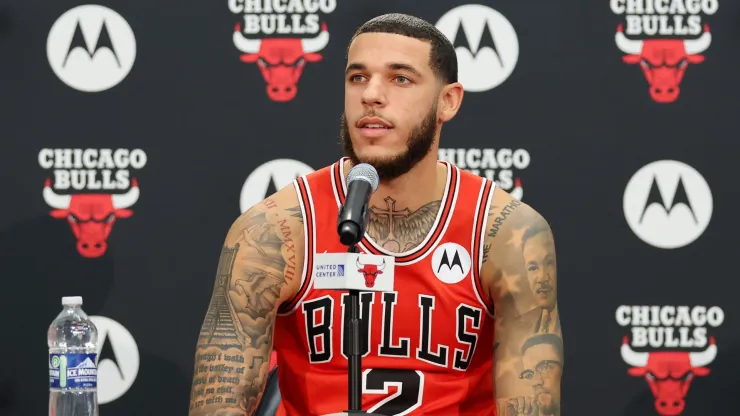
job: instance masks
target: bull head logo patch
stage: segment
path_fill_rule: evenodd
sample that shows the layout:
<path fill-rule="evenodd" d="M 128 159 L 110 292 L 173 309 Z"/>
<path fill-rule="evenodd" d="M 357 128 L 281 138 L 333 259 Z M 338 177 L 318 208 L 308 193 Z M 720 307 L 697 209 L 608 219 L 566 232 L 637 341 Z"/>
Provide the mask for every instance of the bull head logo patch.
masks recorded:
<path fill-rule="evenodd" d="M 367 288 L 371 288 L 375 286 L 375 281 L 378 275 L 383 273 L 383 271 L 386 265 L 384 258 L 380 265 L 362 264 L 358 258 L 356 261 L 356 265 L 358 272 L 363 274 L 365 280 L 365 284 Z"/>

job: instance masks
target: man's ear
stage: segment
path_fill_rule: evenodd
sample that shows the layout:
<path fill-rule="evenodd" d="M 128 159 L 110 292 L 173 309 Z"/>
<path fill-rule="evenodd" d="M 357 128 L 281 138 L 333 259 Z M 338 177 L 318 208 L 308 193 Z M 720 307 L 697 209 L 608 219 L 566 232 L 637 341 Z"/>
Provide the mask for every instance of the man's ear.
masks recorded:
<path fill-rule="evenodd" d="M 443 86 L 440 92 L 438 100 L 439 118 L 442 122 L 446 122 L 452 119 L 457 113 L 462 103 L 464 92 L 462 85 L 458 82 L 457 82 Z"/>

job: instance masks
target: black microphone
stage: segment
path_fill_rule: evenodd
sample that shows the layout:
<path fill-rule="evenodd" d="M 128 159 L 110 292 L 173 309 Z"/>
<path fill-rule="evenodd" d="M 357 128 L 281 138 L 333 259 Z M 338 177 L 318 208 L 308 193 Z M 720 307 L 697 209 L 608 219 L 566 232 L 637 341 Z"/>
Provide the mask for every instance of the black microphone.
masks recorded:
<path fill-rule="evenodd" d="M 361 240 L 365 232 L 368 219 L 368 206 L 370 195 L 377 190 L 379 183 L 379 178 L 377 172 L 374 167 L 365 163 L 354 166 L 349 172 L 347 178 L 347 193 L 344 205 L 340 209 L 338 219 L 338 232 L 341 244 L 348 246 L 353 246 Z"/>

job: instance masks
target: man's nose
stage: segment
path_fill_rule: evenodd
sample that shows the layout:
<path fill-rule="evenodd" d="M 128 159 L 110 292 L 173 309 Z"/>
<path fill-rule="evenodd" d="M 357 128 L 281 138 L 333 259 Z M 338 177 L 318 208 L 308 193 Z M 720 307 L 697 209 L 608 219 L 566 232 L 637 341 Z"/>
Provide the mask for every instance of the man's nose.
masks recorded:
<path fill-rule="evenodd" d="M 363 105 L 373 107 L 381 106 L 385 105 L 386 100 L 385 96 L 385 92 L 381 81 L 378 77 L 374 77 L 369 80 L 364 91 L 363 90 L 362 99 Z"/>
<path fill-rule="evenodd" d="M 541 372 L 537 371 L 534 376 L 533 379 L 534 383 L 533 387 L 542 387 L 544 384 L 544 378 Z"/>

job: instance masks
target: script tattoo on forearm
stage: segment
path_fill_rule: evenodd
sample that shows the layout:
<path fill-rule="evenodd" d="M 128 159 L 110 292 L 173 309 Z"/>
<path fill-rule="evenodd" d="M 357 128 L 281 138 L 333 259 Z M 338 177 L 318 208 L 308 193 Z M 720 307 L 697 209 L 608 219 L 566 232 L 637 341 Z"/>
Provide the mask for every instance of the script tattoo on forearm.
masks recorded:
<path fill-rule="evenodd" d="M 416 247 L 424 240 L 434 224 L 441 205 L 441 200 L 432 201 L 413 211 L 408 208 L 396 208 L 396 200 L 389 196 L 384 199 L 385 207 L 378 207 L 373 205 L 369 208 L 370 216 L 368 222 L 367 233 L 378 244 L 387 250 L 398 253 L 410 250 Z"/>
<path fill-rule="evenodd" d="M 293 209 L 281 210 L 274 201 L 267 199 L 262 205 L 247 212 L 231 228 L 238 231 L 238 235 L 229 235 L 220 257 L 214 290 L 197 344 L 190 404 L 190 416 L 230 415 L 252 415 L 259 402 L 268 374 L 276 307 L 281 289 L 287 280 L 295 277 L 295 250 L 291 229 L 287 223 Z"/>
<path fill-rule="evenodd" d="M 508 296 L 507 301 L 512 305 L 502 306 L 507 312 L 497 318 L 495 339 L 502 341 L 506 345 L 499 345 L 495 352 L 496 357 L 495 380 L 497 387 L 497 405 L 501 416 L 560 416 L 561 380 L 563 365 L 563 340 L 557 304 L 557 270 L 554 237 L 548 223 L 536 212 L 522 203 L 514 204 L 509 203 L 502 210 L 521 208 L 514 214 L 491 214 L 502 218 L 501 222 L 494 221 L 492 227 L 498 227 L 489 237 L 501 236 L 502 245 L 497 247 L 494 262 L 498 263 L 496 277 Z M 501 223 L 508 218 L 507 227 L 501 227 Z"/>

